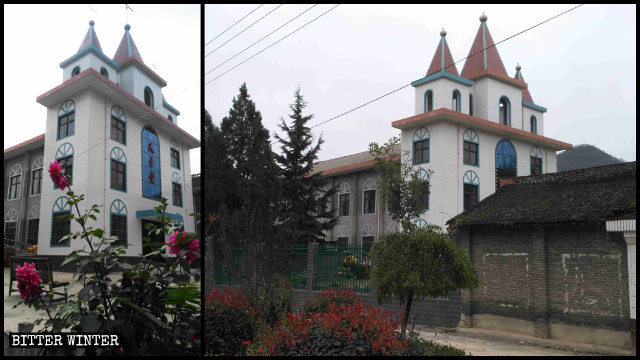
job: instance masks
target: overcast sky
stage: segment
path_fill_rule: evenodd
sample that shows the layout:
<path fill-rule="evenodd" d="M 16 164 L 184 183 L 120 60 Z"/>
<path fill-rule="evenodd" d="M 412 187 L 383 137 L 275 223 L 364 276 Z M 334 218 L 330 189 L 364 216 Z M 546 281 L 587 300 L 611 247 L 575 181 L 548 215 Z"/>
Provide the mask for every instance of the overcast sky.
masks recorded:
<path fill-rule="evenodd" d="M 74 5 L 4 5 L 4 149 L 45 132 L 46 108 L 35 101 L 37 97 L 62 83 L 62 70 L 58 64 L 76 53 L 89 27 L 89 21 L 93 19 L 96 23 L 94 27 L 104 54 L 112 58 L 124 34 L 124 26 L 127 22 L 124 5 L 78 4 Z M 201 106 L 201 74 L 200 5 L 129 5 L 133 10 L 128 16 L 132 36 L 145 63 L 168 83 L 163 92 L 167 102 L 180 111 L 178 125 L 196 138 L 200 140 Z M 200 147 L 190 151 L 192 173 L 200 173 Z"/>
<path fill-rule="evenodd" d="M 205 86 L 205 106 L 217 124 L 226 115 L 241 84 L 246 81 L 249 93 L 262 114 L 264 126 L 273 134 L 281 116 L 287 118 L 296 87 L 300 86 L 308 104 L 307 112 L 316 115 L 310 124 L 318 123 L 425 76 L 439 40 L 439 32 L 444 27 L 448 33 L 447 40 L 455 62 L 466 57 L 480 24 L 478 18 L 484 11 L 488 17 L 487 24 L 495 43 L 573 7 L 575 5 L 340 5 L 340 6 L 259 55 Z M 535 103 L 548 109 L 544 116 L 544 136 L 575 144 L 592 144 L 614 156 L 630 161 L 636 160 L 636 5 L 585 5 L 573 11 L 497 46 L 508 74 L 513 77 L 518 61 Z M 370 105 L 314 129 L 314 135 L 322 135 L 325 141 L 318 160 L 324 160 L 368 150 L 369 141 L 384 142 L 400 132 L 392 127 L 390 122 L 414 115 L 414 87 L 408 87 Z M 286 4 L 204 59 L 206 72 L 311 6 Z M 205 44 L 258 5 L 205 5 Z M 206 76 L 205 83 L 334 6 L 322 3 L 253 47 Z M 206 55 L 278 5 L 268 3 L 205 47 Z M 463 61 L 456 65 L 458 72 L 462 71 Z"/>

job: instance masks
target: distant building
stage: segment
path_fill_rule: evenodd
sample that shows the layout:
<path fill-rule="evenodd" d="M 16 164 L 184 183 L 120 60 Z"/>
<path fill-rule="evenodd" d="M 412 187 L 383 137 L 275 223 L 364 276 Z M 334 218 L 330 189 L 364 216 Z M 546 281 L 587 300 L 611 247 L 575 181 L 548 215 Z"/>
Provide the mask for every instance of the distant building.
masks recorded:
<path fill-rule="evenodd" d="M 544 114 L 548 109 L 534 103 L 519 64 L 513 77 L 508 75 L 486 24 L 487 18 L 484 14 L 480 17 L 480 25 L 461 73 L 458 73 L 446 41 L 447 32 L 443 30 L 426 76 L 411 83 L 415 90 L 415 116 L 391 122 L 392 127 L 401 130 L 401 153 L 404 161 L 410 161 L 425 179 L 429 169 L 433 171 L 430 181 L 430 191 L 423 199 L 429 206 L 416 223 L 420 228 L 429 224 L 444 227 L 446 220 L 473 206 L 496 191 L 499 178 L 556 172 L 556 151 L 573 148 L 571 144 L 549 138 L 544 136 Z M 378 175 L 374 169 L 371 156 L 365 152 L 317 163 L 314 171 L 321 171 L 339 189 L 332 206 L 340 212 L 341 220 L 329 235 L 330 240 L 348 241 L 351 245 L 363 243 L 363 236 L 379 237 L 396 226 L 379 203 L 379 195 L 375 186 Z"/>
<path fill-rule="evenodd" d="M 517 177 L 469 210 L 462 213 L 447 222 L 453 228 L 457 240 L 469 253 L 483 286 L 474 290 L 462 292 L 463 321 L 469 326 L 494 329 L 546 338 L 563 339 L 626 348 L 633 347 L 635 353 L 636 287 L 636 162 L 534 176 Z M 632 335 L 627 334 L 630 321 Z"/>
<path fill-rule="evenodd" d="M 103 53 L 92 20 L 90 26 L 76 54 L 61 63 L 63 83 L 37 97 L 36 101 L 47 108 L 46 130 L 44 134 L 5 150 L 4 157 L 6 193 L 5 202 L 5 246 L 21 252 L 26 245 L 38 244 L 38 254 L 50 257 L 58 265 L 68 253 L 85 246 L 81 240 L 59 240 L 72 231 L 80 230 L 78 224 L 60 218 L 60 214 L 72 211 L 64 192 L 54 187 L 47 173 L 48 164 L 57 159 L 66 175 L 70 175 L 73 192 L 86 195 L 80 209 L 95 204 L 103 205 L 96 221 L 90 226 L 104 228 L 107 234 L 117 236 L 120 242 L 127 244 L 126 256 L 135 257 L 144 252 L 141 238 L 146 235 L 143 225 L 155 221 L 155 210 L 161 197 L 168 198 L 167 214 L 187 231 L 194 231 L 195 227 L 188 215 L 193 212 L 193 205 L 189 150 L 200 146 L 199 141 L 178 126 L 179 111 L 166 102 L 161 89 L 168 84 L 144 63 L 127 24 L 119 46 L 112 59 Z"/>

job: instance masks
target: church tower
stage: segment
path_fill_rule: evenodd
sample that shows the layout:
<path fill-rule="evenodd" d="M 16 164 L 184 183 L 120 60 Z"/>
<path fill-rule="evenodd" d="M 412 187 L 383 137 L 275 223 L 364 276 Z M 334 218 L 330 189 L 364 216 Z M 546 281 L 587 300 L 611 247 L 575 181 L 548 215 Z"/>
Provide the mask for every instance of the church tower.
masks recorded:
<path fill-rule="evenodd" d="M 97 204 L 101 206 L 96 222 L 91 226 L 103 228 L 107 235 L 118 236 L 120 243 L 127 244 L 126 257 L 137 257 L 143 253 L 142 240 L 146 223 L 155 221 L 155 210 L 162 196 L 168 199 L 167 215 L 177 224 L 184 226 L 185 231 L 195 232 L 195 223 L 189 215 L 193 212 L 189 150 L 200 146 L 199 141 L 178 126 L 179 111 L 165 101 L 161 91 L 168 83 L 145 64 L 131 33 L 131 26 L 125 25 L 125 32 L 113 58 L 104 54 L 97 35 L 94 21 L 89 21 L 89 28 L 76 53 L 61 63 L 63 83 L 38 97 L 36 101 L 47 108 L 46 128 L 44 144 L 44 166 L 56 160 L 61 164 L 66 175 L 71 177 L 71 188 L 76 193 L 86 195 L 81 208 Z M 71 251 L 82 248 L 85 244 L 77 239 L 59 241 L 63 236 L 79 230 L 78 225 L 60 218 L 60 214 L 71 211 L 65 191 L 55 188 L 50 179 L 46 176 L 43 180 L 38 238 L 38 253 L 61 261 Z"/>

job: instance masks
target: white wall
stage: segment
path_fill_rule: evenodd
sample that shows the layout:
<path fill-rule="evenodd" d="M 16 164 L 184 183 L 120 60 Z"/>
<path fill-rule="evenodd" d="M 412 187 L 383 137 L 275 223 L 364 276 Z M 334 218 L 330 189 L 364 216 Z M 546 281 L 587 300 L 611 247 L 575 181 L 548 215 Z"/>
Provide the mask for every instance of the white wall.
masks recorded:
<path fill-rule="evenodd" d="M 441 108 L 452 109 L 452 99 L 454 89 L 457 89 L 461 95 L 461 112 L 469 115 L 469 94 L 472 89 L 468 86 L 451 80 L 446 78 L 440 78 L 421 85 L 420 85 L 415 88 L 415 115 L 420 114 L 425 112 L 425 95 L 426 91 L 431 90 L 433 93 L 433 109 L 435 110 Z M 474 97 L 474 103 L 476 101 Z"/>

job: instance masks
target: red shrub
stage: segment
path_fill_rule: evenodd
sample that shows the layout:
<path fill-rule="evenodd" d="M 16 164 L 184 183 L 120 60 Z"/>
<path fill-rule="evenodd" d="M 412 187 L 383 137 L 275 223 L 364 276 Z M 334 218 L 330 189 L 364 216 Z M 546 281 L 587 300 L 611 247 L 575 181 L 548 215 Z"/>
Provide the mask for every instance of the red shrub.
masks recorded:
<path fill-rule="evenodd" d="M 221 307 L 232 308 L 246 311 L 253 315 L 257 315 L 257 311 L 251 303 L 243 290 L 239 288 L 234 289 L 226 287 L 223 291 L 217 288 L 212 289 L 205 297 L 205 308 L 214 307 Z"/>

